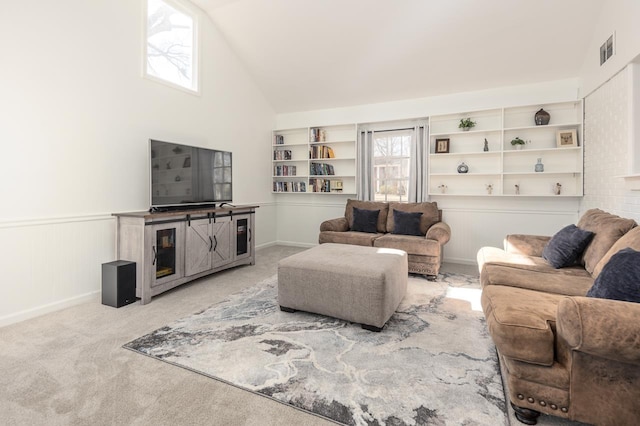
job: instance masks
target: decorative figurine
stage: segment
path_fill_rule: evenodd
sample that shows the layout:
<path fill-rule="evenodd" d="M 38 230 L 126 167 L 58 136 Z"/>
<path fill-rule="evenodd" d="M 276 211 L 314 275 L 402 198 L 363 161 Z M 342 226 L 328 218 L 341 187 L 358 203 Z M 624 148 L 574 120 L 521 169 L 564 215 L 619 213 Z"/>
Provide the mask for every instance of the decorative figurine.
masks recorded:
<path fill-rule="evenodd" d="M 440 184 L 438 187 L 441 191 L 442 195 L 443 194 L 446 192 L 447 186 L 443 184 Z"/>
<path fill-rule="evenodd" d="M 515 194 L 518 195 L 520 194 L 520 188 L 519 184 L 515 184 Z"/>
<path fill-rule="evenodd" d="M 484 146 L 483 150 L 484 152 L 488 152 L 489 151 L 488 142 L 486 138 L 484 140 Z"/>
<path fill-rule="evenodd" d="M 561 190 L 562 186 L 560 183 L 556 183 L 555 187 L 554 188 L 554 193 L 555 195 L 559 195 L 561 194 Z"/>
<path fill-rule="evenodd" d="M 457 167 L 457 172 L 463 174 L 468 172 L 469 171 L 469 167 L 463 162 Z"/>
<path fill-rule="evenodd" d="M 171 161 L 168 161 L 166 164 L 166 169 L 171 169 Z"/>
<path fill-rule="evenodd" d="M 492 184 L 486 184 L 487 193 L 490 195 L 492 194 L 493 186 Z"/>
<path fill-rule="evenodd" d="M 535 164 L 535 169 L 534 167 L 535 172 L 544 172 L 544 166 L 542 162 L 541 163 L 542 159 L 540 158 L 537 159 L 537 164 Z"/>

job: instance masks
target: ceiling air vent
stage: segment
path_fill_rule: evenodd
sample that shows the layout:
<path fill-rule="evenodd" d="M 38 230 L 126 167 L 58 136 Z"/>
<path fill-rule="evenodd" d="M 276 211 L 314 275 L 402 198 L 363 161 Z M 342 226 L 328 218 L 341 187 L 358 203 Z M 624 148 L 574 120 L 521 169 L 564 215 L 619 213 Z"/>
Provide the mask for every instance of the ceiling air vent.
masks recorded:
<path fill-rule="evenodd" d="M 614 51 L 614 34 L 612 34 L 606 41 L 606 42 L 601 45 L 600 50 L 600 64 L 601 66 L 613 55 Z"/>

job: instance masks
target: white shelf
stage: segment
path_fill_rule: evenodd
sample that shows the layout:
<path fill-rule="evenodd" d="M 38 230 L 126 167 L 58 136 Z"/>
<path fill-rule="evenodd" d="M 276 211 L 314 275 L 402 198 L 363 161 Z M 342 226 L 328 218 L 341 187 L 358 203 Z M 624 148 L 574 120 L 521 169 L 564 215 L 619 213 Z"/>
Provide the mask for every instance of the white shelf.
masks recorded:
<path fill-rule="evenodd" d="M 298 192 L 290 191 L 271 191 L 275 194 L 324 194 L 329 195 L 342 194 L 355 195 L 356 183 L 355 175 L 356 171 L 356 149 L 357 129 L 355 124 L 347 124 L 343 125 L 319 126 L 291 129 L 283 129 L 273 130 L 272 147 L 274 150 L 290 148 L 291 152 L 291 160 L 272 160 L 273 165 L 291 164 L 296 165 L 297 171 L 306 170 L 307 173 L 287 176 L 272 175 L 273 187 L 281 187 L 285 185 L 276 185 L 277 182 L 304 182 L 306 190 Z M 342 180 L 343 192 L 313 192 L 310 183 L 316 179 L 335 180 Z M 329 164 L 336 174 L 330 175 L 315 175 L 309 174 L 311 163 L 320 163 Z M 335 156 L 331 158 L 309 158 L 312 147 L 326 146 L 330 147 Z M 284 140 L 283 144 L 273 144 L 280 136 Z M 325 140 L 311 140 L 315 135 L 319 135 Z M 313 129 L 319 129 L 316 133 Z"/>
<path fill-rule="evenodd" d="M 540 105 L 533 105 L 457 113 L 430 117 L 430 129 L 434 132 L 429 135 L 429 194 L 435 196 L 534 197 L 579 197 L 583 195 L 583 150 L 582 145 L 583 129 L 582 121 L 583 102 L 578 100 Z M 557 131 L 576 128 L 577 146 L 564 148 L 556 145 Z M 550 122 L 546 125 L 535 125 L 535 113 L 542 108 L 550 114 Z M 456 127 L 462 118 L 470 118 L 477 123 L 474 128 L 465 132 Z M 436 139 L 449 139 L 448 153 L 435 153 Z M 512 148 L 510 141 L 517 136 L 530 143 L 520 150 Z M 467 174 L 456 173 L 457 166 L 463 162 L 470 168 Z M 534 168 L 538 157 L 545 166 L 545 172 L 535 172 Z M 561 184 L 563 193 L 557 196 L 552 192 L 557 182 Z M 485 187 L 489 184 L 493 185 L 493 194 L 488 194 Z M 445 195 L 438 189 L 438 185 L 447 185 Z M 520 195 L 515 195 L 514 185 L 520 185 Z M 481 152 L 485 139 L 489 150 Z"/>

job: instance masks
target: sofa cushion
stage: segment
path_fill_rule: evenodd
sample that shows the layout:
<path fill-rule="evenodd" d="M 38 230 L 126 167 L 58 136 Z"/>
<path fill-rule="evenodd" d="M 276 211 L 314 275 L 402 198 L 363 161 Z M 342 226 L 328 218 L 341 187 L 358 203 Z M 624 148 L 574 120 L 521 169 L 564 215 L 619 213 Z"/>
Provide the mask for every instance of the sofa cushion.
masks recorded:
<path fill-rule="evenodd" d="M 386 234 L 375 239 L 374 244 L 375 247 L 381 247 L 398 249 L 403 250 L 412 255 L 435 256 L 440 256 L 441 252 L 441 247 L 438 241 L 426 239 L 425 237 L 421 236 L 398 235 L 394 234 Z"/>
<path fill-rule="evenodd" d="M 564 295 L 584 296 L 593 284 L 593 277 L 582 266 L 575 266 L 559 269 L 555 269 L 540 257 L 511 253 L 495 247 L 483 247 L 478 253 L 477 259 L 481 272 L 480 278 L 483 287 L 495 285 L 510 286 Z"/>
<path fill-rule="evenodd" d="M 636 222 L 631 219 L 626 219 L 603 211 L 599 209 L 591 209 L 584 213 L 576 225 L 581 229 L 593 232 L 594 236 L 590 243 L 585 250 L 582 259 L 582 263 L 589 273 L 593 273 L 598 263 L 605 255 L 615 242 L 635 226 Z"/>
<path fill-rule="evenodd" d="M 542 257 L 550 263 L 556 269 L 574 265 L 582 254 L 587 245 L 593 237 L 593 233 L 589 231 L 581 229 L 572 224 L 563 228 L 553 236 L 549 242 L 545 246 L 543 250 Z"/>
<path fill-rule="evenodd" d="M 384 202 L 364 201 L 348 199 L 345 209 L 345 216 L 347 219 L 351 229 L 353 225 L 353 208 L 355 207 L 368 210 L 380 210 L 377 225 L 377 231 L 381 233 L 387 233 L 387 219 L 389 208 L 388 203 Z"/>
<path fill-rule="evenodd" d="M 376 233 L 377 229 L 377 223 L 380 210 L 374 210 L 360 209 L 354 206 L 353 211 L 353 224 L 351 228 L 352 231 L 371 233 Z"/>
<path fill-rule="evenodd" d="M 403 211 L 394 209 L 393 212 L 394 220 L 394 224 L 392 232 L 394 234 L 424 236 L 420 229 L 420 224 L 422 212 L 403 212 Z"/>
<path fill-rule="evenodd" d="M 630 248 L 625 248 L 614 254 L 606 264 L 596 279 L 593 286 L 587 293 L 587 297 L 593 297 L 640 303 L 640 252 Z"/>
<path fill-rule="evenodd" d="M 554 334 L 553 330 L 556 319 L 557 306 L 564 296 L 504 286 L 491 286 L 483 289 L 481 299 L 483 309 L 487 322 L 488 329 L 497 348 L 502 355 L 513 359 L 540 365 L 551 366 L 554 361 Z"/>
<path fill-rule="evenodd" d="M 319 244 L 328 243 L 348 244 L 364 246 L 372 246 L 376 238 L 380 237 L 385 234 L 377 233 L 376 234 L 350 231 L 343 232 L 337 231 L 321 231 L 319 237 Z"/>
<path fill-rule="evenodd" d="M 387 232 L 393 233 L 394 229 L 394 217 L 392 213 L 395 210 L 399 210 L 405 212 L 421 212 L 422 214 L 420 221 L 420 231 L 421 235 L 425 235 L 428 229 L 434 224 L 440 221 L 440 215 L 436 202 L 409 203 L 391 202 L 389 205 L 389 212 L 386 225 Z"/>
<path fill-rule="evenodd" d="M 593 272 L 594 279 L 599 275 L 603 268 L 612 256 L 619 251 L 625 248 L 629 247 L 634 249 L 640 251 L 640 227 L 636 226 L 631 230 L 624 235 L 617 241 L 614 244 L 600 261 L 595 268 Z"/>

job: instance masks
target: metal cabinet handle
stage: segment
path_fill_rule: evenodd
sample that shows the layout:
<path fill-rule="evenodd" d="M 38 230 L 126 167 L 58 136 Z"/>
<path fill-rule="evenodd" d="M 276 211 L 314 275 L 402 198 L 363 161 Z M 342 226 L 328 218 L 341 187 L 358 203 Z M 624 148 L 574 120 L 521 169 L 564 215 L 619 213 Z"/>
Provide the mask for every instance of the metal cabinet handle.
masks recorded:
<path fill-rule="evenodd" d="M 210 243 L 209 252 L 211 252 L 213 248 L 213 238 L 212 240 L 211 236 L 209 236 Z"/>
<path fill-rule="evenodd" d="M 215 247 L 214 246 L 213 250 L 216 251 L 218 243 L 217 241 L 217 237 L 214 235 Z"/>
<path fill-rule="evenodd" d="M 157 256 L 156 247 L 154 246 L 152 246 L 153 253 L 154 257 L 153 260 L 152 265 L 155 265 L 156 263 Z"/>

